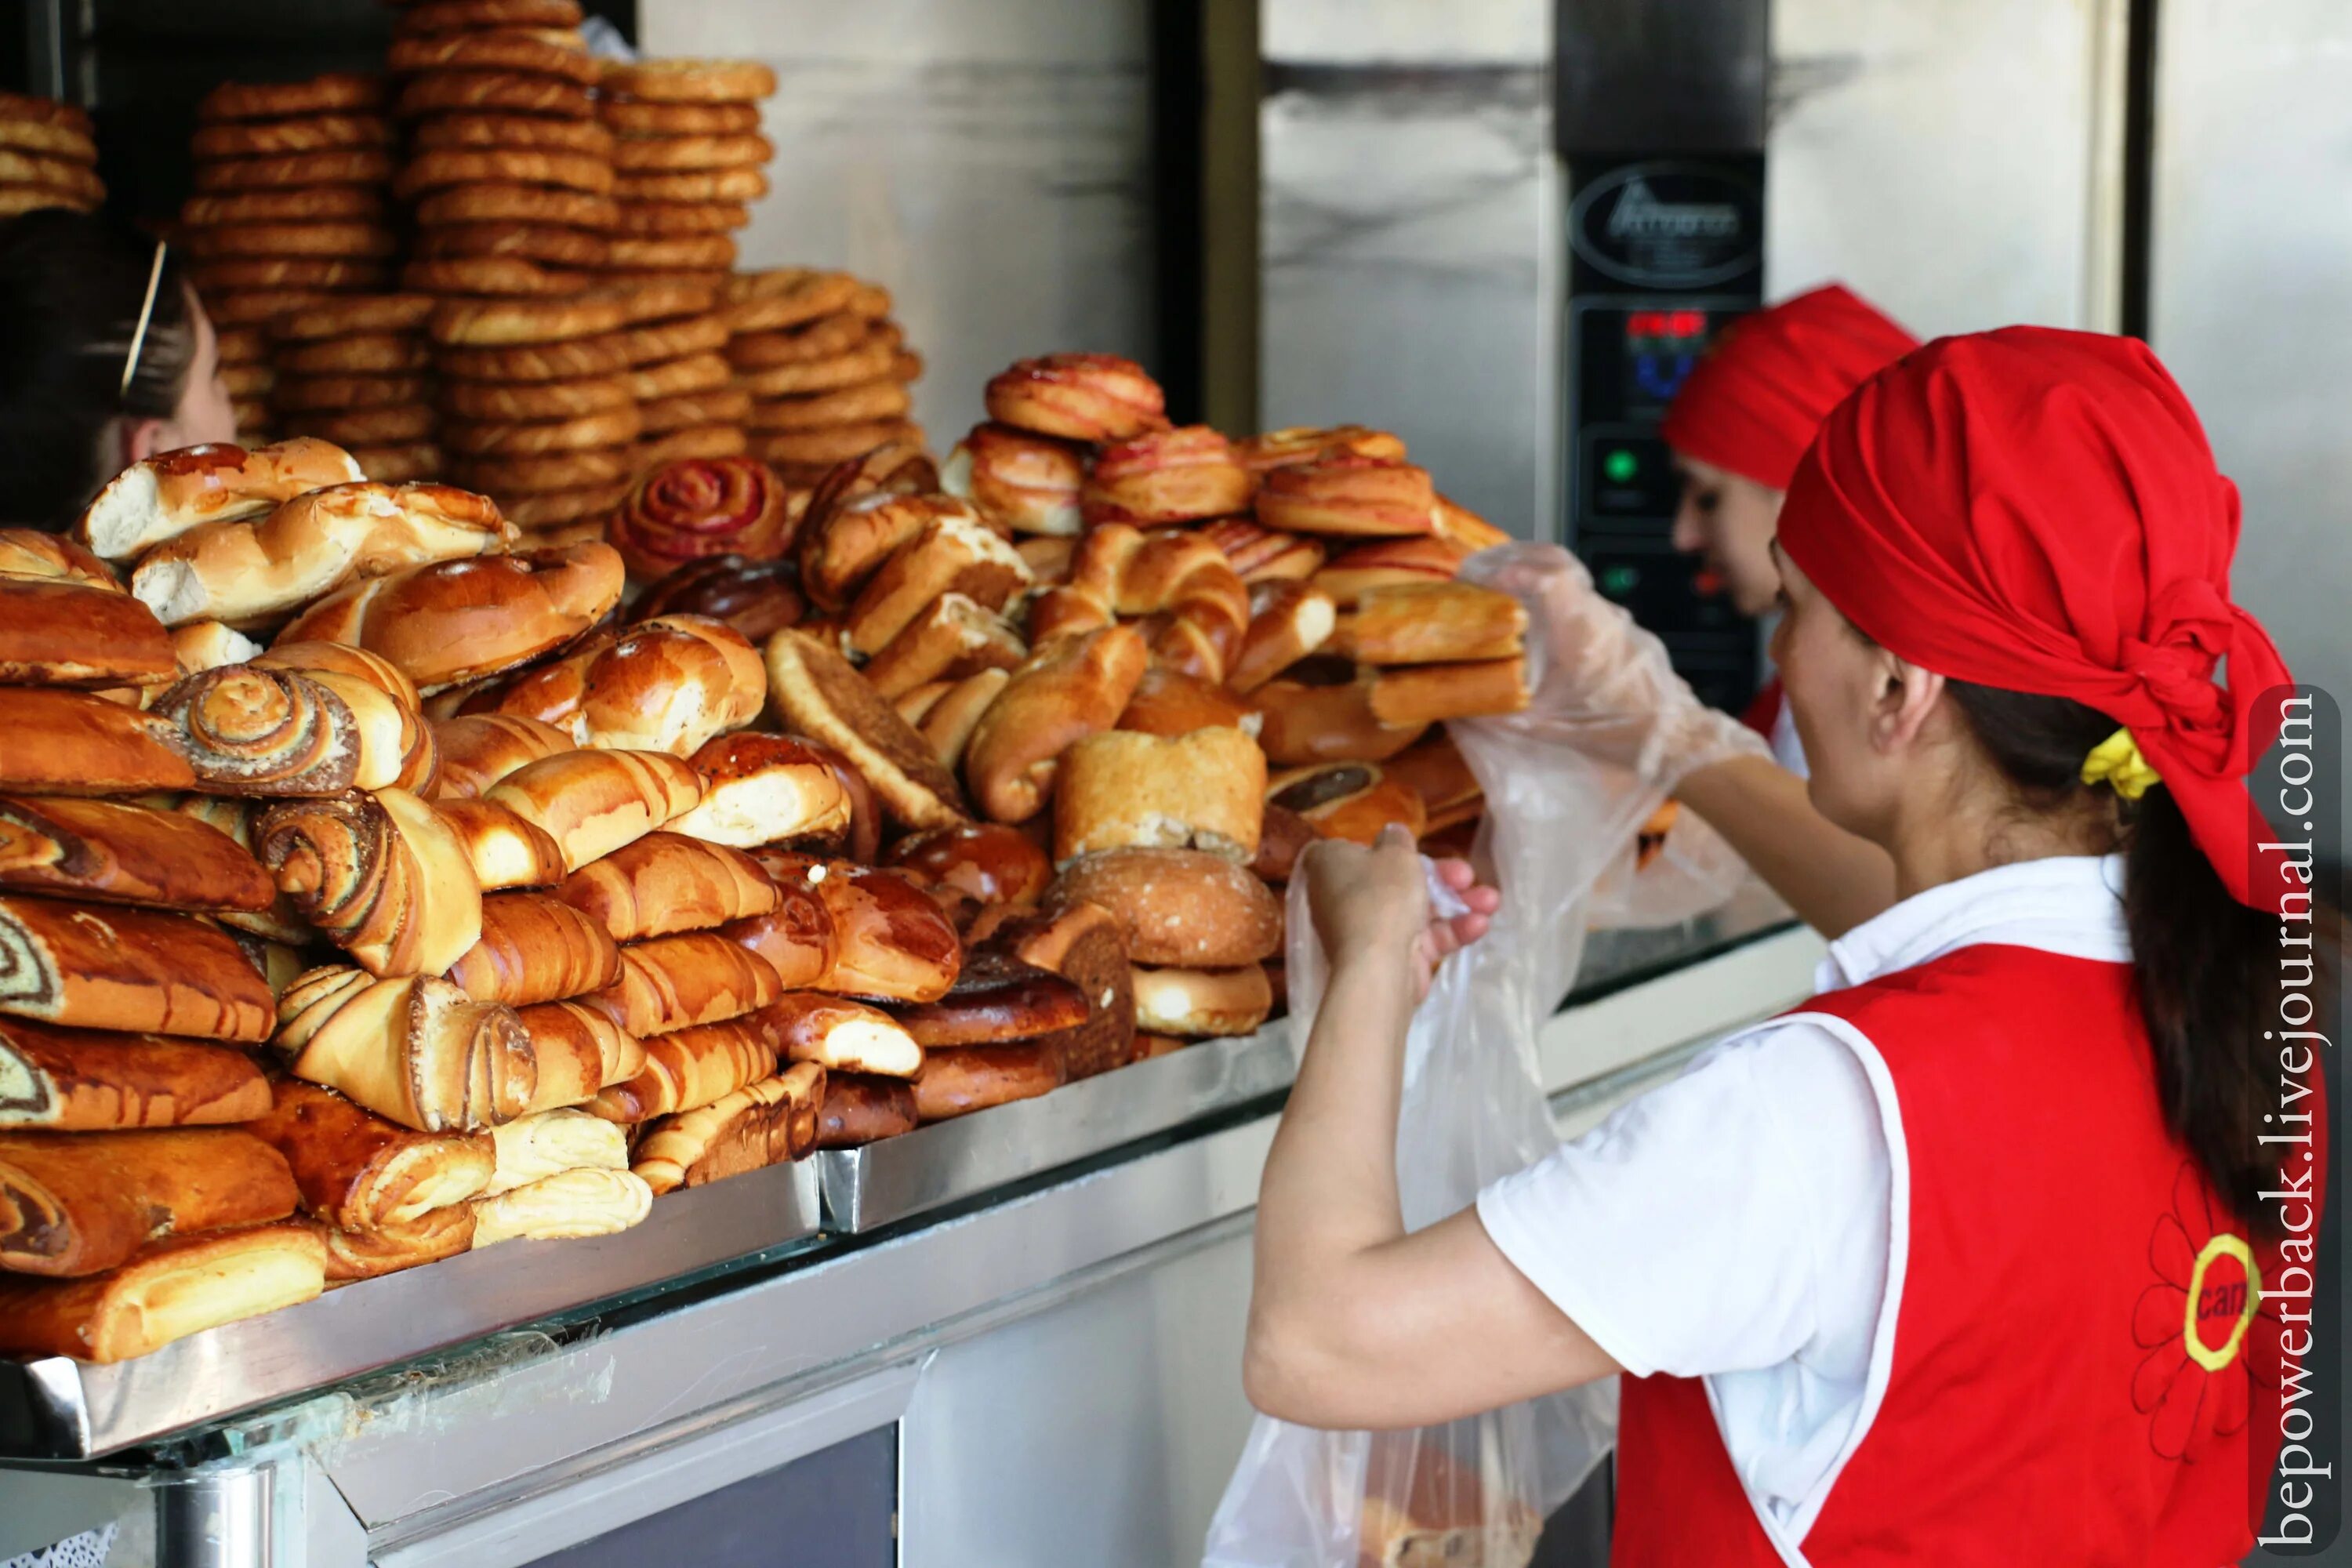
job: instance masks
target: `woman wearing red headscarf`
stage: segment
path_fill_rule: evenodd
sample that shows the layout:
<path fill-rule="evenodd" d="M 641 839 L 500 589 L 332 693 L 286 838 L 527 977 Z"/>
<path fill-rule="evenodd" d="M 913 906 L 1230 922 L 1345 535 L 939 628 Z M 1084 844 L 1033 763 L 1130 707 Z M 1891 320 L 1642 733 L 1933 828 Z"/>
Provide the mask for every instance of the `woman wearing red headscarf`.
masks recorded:
<path fill-rule="evenodd" d="M 2245 777 L 2276 734 L 2286 669 L 2263 630 L 2228 595 L 2239 510 L 2190 407 L 2144 345 L 2090 334 L 2017 329 L 1934 342 L 1870 379 L 1831 415 L 1792 480 L 1779 527 L 1788 607 L 1775 643 L 1822 814 L 1889 856 L 1901 900 L 1832 944 L 1814 1001 L 1717 1045 L 1685 1073 L 1446 1221 L 1406 1236 L 1398 1218 L 1392 1155 L 1402 1037 L 1433 963 L 1482 929 L 1482 913 L 1433 924 L 1410 845 L 1316 847 L 1306 872 L 1332 977 L 1262 1183 L 1246 1383 L 1261 1409 L 1313 1426 L 1421 1426 L 1624 1372 L 1614 1563 L 1720 1568 L 2018 1563 L 2213 1568 L 2252 1547 L 2280 1439 L 2275 1391 L 2298 1279 L 2307 1305 L 2326 1151 L 2310 1053 L 2263 1036 L 2279 997 L 2281 944 L 2311 936 L 2308 878 L 2268 846 Z"/>

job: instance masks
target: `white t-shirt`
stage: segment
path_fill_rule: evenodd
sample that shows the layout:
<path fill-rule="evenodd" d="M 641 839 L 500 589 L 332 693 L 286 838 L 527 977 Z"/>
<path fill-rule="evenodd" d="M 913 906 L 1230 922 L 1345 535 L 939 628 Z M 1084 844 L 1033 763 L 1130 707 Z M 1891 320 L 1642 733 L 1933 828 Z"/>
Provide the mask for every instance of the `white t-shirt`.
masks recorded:
<path fill-rule="evenodd" d="M 1802 1541 L 1848 1453 L 1859 1416 L 1885 1385 L 1892 1339 L 1880 1331 L 1892 1238 L 1890 1128 L 1900 1126 L 1853 1047 L 1815 1023 L 1773 1021 L 1729 1037 L 1702 1053 L 1678 1079 L 1633 1101 L 1577 1142 L 1481 1193 L 1476 1208 L 1489 1237 L 1519 1270 L 1629 1373 L 1704 1376 L 1731 1458 L 1752 1500 L 1785 1542 Z M 1862 983 L 1977 942 L 1999 942 L 2106 962 L 2128 962 L 2118 857 L 2044 858 L 1995 868 L 1906 899 L 1832 943 L 1815 977 L 1818 993 Z"/>

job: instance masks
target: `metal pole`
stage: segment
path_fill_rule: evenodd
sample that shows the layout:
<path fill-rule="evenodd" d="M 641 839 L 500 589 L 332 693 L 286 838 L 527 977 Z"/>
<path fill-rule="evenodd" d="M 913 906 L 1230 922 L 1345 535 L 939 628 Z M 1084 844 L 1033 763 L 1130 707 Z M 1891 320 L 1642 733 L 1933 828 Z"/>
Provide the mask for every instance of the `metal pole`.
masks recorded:
<path fill-rule="evenodd" d="M 156 1568 L 269 1568 L 274 1560 L 272 1525 L 275 1467 L 195 1470 L 155 1483 Z"/>

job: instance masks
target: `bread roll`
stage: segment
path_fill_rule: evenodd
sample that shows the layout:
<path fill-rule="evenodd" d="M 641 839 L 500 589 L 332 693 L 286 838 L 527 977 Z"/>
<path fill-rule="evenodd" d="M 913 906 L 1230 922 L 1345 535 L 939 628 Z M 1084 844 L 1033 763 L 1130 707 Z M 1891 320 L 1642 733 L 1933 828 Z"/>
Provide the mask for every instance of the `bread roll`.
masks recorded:
<path fill-rule="evenodd" d="M 82 795 L 134 795 L 194 788 L 197 781 L 178 727 L 159 717 L 88 692 L 30 687 L 0 686 L 0 733 L 9 736 L 9 744 L 0 750 L 0 788 L 39 794 Z"/>
<path fill-rule="evenodd" d="M 1375 673 L 1342 665 L 1333 668 L 1313 659 L 1258 689 L 1251 699 L 1262 719 L 1258 740 L 1270 763 L 1282 765 L 1355 760 L 1377 761 L 1391 757 L 1420 740 L 1427 732 L 1427 720 L 1389 724 L 1374 715 L 1371 701 Z"/>
<path fill-rule="evenodd" d="M 312 1221 L 326 1253 L 326 1279 L 330 1286 L 372 1279 L 457 1256 L 471 1248 L 477 1222 L 471 1204 L 460 1204 L 434 1210 L 403 1224 L 365 1230 L 342 1230 Z"/>
<path fill-rule="evenodd" d="M 550 835 L 498 804 L 469 799 L 436 802 L 434 807 L 465 847 L 476 879 L 484 892 L 553 886 L 564 879 L 562 853 Z"/>
<path fill-rule="evenodd" d="M 770 1030 L 778 1043 L 780 1060 L 814 1063 L 832 1070 L 871 1073 L 887 1077 L 910 1078 L 921 1068 L 925 1052 L 897 1019 L 878 1009 L 843 998 L 810 992 L 788 994 L 759 1015 L 758 1025 Z"/>
<path fill-rule="evenodd" d="M 184 678 L 155 698 L 150 714 L 173 725 L 200 786 L 212 794 L 267 796 L 330 796 L 355 787 L 361 762 L 361 738 L 355 716 L 340 696 L 303 673 L 246 665 L 219 668 Z"/>
<path fill-rule="evenodd" d="M 465 846 L 454 828 L 427 804 L 405 791 L 389 789 L 325 800 L 283 804 L 265 812 L 254 825 L 254 848 L 298 911 L 374 976 L 436 973 L 446 970 L 481 939 L 484 902 Z"/>
<path fill-rule="evenodd" d="M 74 1133 L 33 1131 L 0 1132 L 0 1269 L 58 1278 L 83 1277 L 118 1267 L 152 1239 L 173 1232 L 191 1233 L 280 1219 L 293 1212 L 298 1192 L 285 1162 L 268 1145 L 239 1128 Z"/>
<path fill-rule="evenodd" d="M 619 980 L 620 951 L 599 922 L 549 895 L 509 891 L 483 899 L 480 941 L 449 965 L 447 977 L 474 1000 L 520 1006 L 561 1000 L 601 991 Z"/>
<path fill-rule="evenodd" d="M 1263 967 L 1253 964 L 1227 970 L 1208 970 L 1139 967 L 1132 973 L 1137 1024 L 1144 1031 L 1187 1038 L 1246 1036 L 1260 1026 L 1270 1013 L 1274 996 Z"/>
<path fill-rule="evenodd" d="M 605 1013 L 581 1002 L 560 1001 L 520 1007 L 517 1014 L 530 1036 L 540 1069 L 540 1084 L 530 1107 L 533 1111 L 587 1102 L 602 1089 L 631 1079 L 645 1068 L 643 1044 L 618 1026 Z M 583 1082 L 587 1086 L 584 1093 L 575 1088 Z"/>
<path fill-rule="evenodd" d="M 699 616 L 673 616 L 639 623 L 635 627 L 597 634 L 564 658 L 530 670 L 494 693 L 468 700 L 467 711 L 526 715 L 566 731 L 579 744 L 688 754 L 720 732 L 750 723 L 765 705 L 765 670 L 749 640 L 726 624 Z"/>
<path fill-rule="evenodd" d="M 405 674 L 385 659 L 360 648 L 328 643 L 281 643 L 248 661 L 264 669 L 297 670 L 341 698 L 353 718 L 360 752 L 353 787 L 370 790 L 394 787 L 427 794 L 436 783 L 439 760 L 434 733 L 422 716 L 420 694 Z"/>
<path fill-rule="evenodd" d="M 1483 788 L 1451 740 L 1441 733 L 1389 761 L 1381 769 L 1387 778 L 1405 784 L 1421 798 L 1424 810 L 1424 833 L 1437 832 L 1475 819 L 1484 811 Z"/>
<path fill-rule="evenodd" d="M 831 972 L 837 947 L 832 916 L 814 887 L 796 872 L 789 881 L 778 884 L 777 907 L 769 911 L 732 921 L 718 928 L 718 934 L 761 958 L 775 973 L 786 991 L 814 988 Z"/>
<path fill-rule="evenodd" d="M 761 647 L 775 631 L 800 622 L 807 606 L 797 587 L 793 567 L 789 561 L 758 562 L 730 555 L 705 557 L 681 564 L 647 585 L 634 605 L 641 617 L 683 613 L 701 614 L 725 622 Z"/>
<path fill-rule="evenodd" d="M 177 678 L 178 666 L 169 636 L 152 613 L 138 601 L 118 592 L 70 581 L 0 575 L 0 683 L 96 688 L 157 685 Z"/>
<path fill-rule="evenodd" d="M 0 897 L 0 1012 L 67 1026 L 248 1041 L 268 1039 L 276 1011 L 269 984 L 228 935 L 194 917 L 125 908 L 91 906 L 14 895 Z"/>
<path fill-rule="evenodd" d="M 765 649 L 771 694 L 792 729 L 842 752 L 893 818 L 913 828 L 946 826 L 967 819 L 962 795 L 952 774 L 940 765 L 930 747 L 840 655 L 796 627 L 776 633 Z"/>
<path fill-rule="evenodd" d="M 104 487 L 78 521 L 73 537 L 108 561 L 127 561 L 203 523 L 258 516 L 307 491 L 366 479 L 355 460 L 340 447 L 310 438 L 296 438 L 248 450 L 227 443 L 207 444 L 159 454 L 131 465 Z"/>
<path fill-rule="evenodd" d="M 1339 621 L 1332 637 L 1332 651 L 1373 666 L 1423 665 L 1512 658 L 1521 654 L 1528 616 L 1521 601 L 1497 590 L 1459 582 L 1434 582 L 1370 587 L 1360 594 L 1355 608 Z"/>
<path fill-rule="evenodd" d="M 1111 1069 L 1127 1059 L 1134 1037 L 1136 1012 L 1127 943 L 1118 921 L 1098 906 L 1078 901 L 1055 911 L 1021 914 L 1003 923 L 987 942 L 1022 963 L 1053 973 L 1074 984 L 1087 1001 L 1088 1014 L 1084 1023 L 1040 1038 L 1057 1054 L 1068 1079 L 1075 1080 Z"/>
<path fill-rule="evenodd" d="M 1083 901 L 1098 905 L 1120 922 L 1132 962 L 1144 965 L 1229 969 L 1260 962 L 1279 951 L 1283 929 L 1283 906 L 1262 882 L 1228 860 L 1194 850 L 1138 848 L 1084 856 L 1066 868 L 1045 897 L 1046 909 L 1063 909 Z"/>
<path fill-rule="evenodd" d="M 775 1073 L 780 1044 L 763 1020 L 749 1018 L 690 1027 L 644 1041 L 644 1064 L 639 1072 L 626 1081 L 607 1087 L 588 1107 L 593 1115 L 625 1125 L 711 1103 L 738 1089 Z"/>
<path fill-rule="evenodd" d="M 496 1152 L 495 1171 L 481 1195 L 494 1196 L 565 1171 L 579 1169 L 625 1170 L 630 1163 L 627 1141 L 619 1125 L 574 1109 L 555 1109 L 529 1115 L 493 1130 L 489 1135 Z"/>
<path fill-rule="evenodd" d="M 775 884 L 757 862 L 738 850 L 668 829 L 650 834 L 584 867 L 566 879 L 555 896 L 601 922 L 616 941 L 628 942 L 715 927 L 774 911 L 781 898 Z M 826 782 L 840 793 L 828 771 Z"/>
<path fill-rule="evenodd" d="M 1265 761 L 1256 742 L 1238 729 L 1208 727 L 1171 740 L 1122 730 L 1089 736 L 1072 745 L 1062 760 L 1054 804 L 1056 861 L 1065 863 L 1097 850 L 1132 847 L 1196 848 L 1244 865 L 1256 854 L 1265 789 Z"/>
<path fill-rule="evenodd" d="M 443 800 L 476 798 L 504 776 L 529 763 L 577 748 L 569 734 L 540 721 L 500 714 L 475 714 L 436 721 L 431 725 L 440 759 L 435 795 Z"/>
<path fill-rule="evenodd" d="M 494 1196 L 475 1200 L 476 1249 L 509 1239 L 574 1239 L 618 1233 L 642 1222 L 651 1209 L 652 1191 L 641 1178 L 627 1171 L 587 1168 L 562 1172 Z"/>
<path fill-rule="evenodd" d="M 1470 1448 L 1454 1453 L 1459 1439 L 1454 1432 L 1373 1433 L 1357 1535 L 1360 1563 L 1365 1568 L 1411 1568 L 1423 1563 L 1527 1563 L 1534 1557 L 1544 1522 L 1541 1513 L 1516 1497 L 1490 1497 L 1480 1479 L 1486 1457 Z"/>
<path fill-rule="evenodd" d="M 1203 728 L 1233 728 L 1255 740 L 1263 721 L 1246 700 L 1227 688 L 1159 664 L 1147 668 L 1118 721 L 1118 729 L 1169 738 L 1180 737 Z"/>
<path fill-rule="evenodd" d="M 299 1078 L 285 1077 L 272 1084 L 273 1104 L 246 1130 L 276 1150 L 290 1169 L 305 1211 L 331 1226 L 349 1231 L 369 1231 L 412 1223 L 428 1213 L 463 1203 L 481 1192 L 492 1177 L 493 1152 L 489 1138 L 480 1133 L 424 1133 L 395 1124 L 330 1090 Z"/>
<path fill-rule="evenodd" d="M 767 1006 L 782 994 L 778 973 L 767 962 L 716 932 L 696 932 L 632 943 L 620 951 L 621 974 L 617 983 L 596 995 L 593 1005 L 607 1012 L 626 1031 L 643 1041 L 683 1028 L 729 1020 Z"/>
<path fill-rule="evenodd" d="M 867 582 L 846 614 L 844 648 L 854 655 L 870 657 L 882 651 L 944 594 L 961 594 L 989 611 L 998 610 L 1033 581 L 1029 566 L 1015 549 L 976 521 L 944 514 L 929 521 L 920 533 L 895 552 Z"/>
<path fill-rule="evenodd" d="M 1269 785 L 1268 801 L 1299 815 L 1319 837 L 1345 839 L 1370 846 L 1390 824 L 1398 825 L 1417 840 L 1426 830 L 1425 806 L 1419 794 L 1401 780 L 1389 778 L 1381 764 L 1347 763 L 1289 770 L 1276 776 Z"/>
<path fill-rule="evenodd" d="M 167 626 L 209 618 L 243 629 L 273 624 L 352 578 L 505 550 L 517 536 L 487 497 L 432 483 L 393 486 L 362 480 L 314 490 L 282 503 L 264 519 L 203 523 L 142 555 L 131 577 L 131 593 Z"/>
<path fill-rule="evenodd" d="M 983 521 L 972 505 L 948 496 L 897 494 L 887 490 L 853 494 L 844 481 L 835 481 L 813 494 L 800 531 L 799 556 L 803 590 L 814 604 L 827 611 L 845 611 L 860 590 L 894 553 L 918 538 L 929 524 L 946 520 L 980 527 Z"/>
<path fill-rule="evenodd" d="M 531 763 L 499 780 L 482 795 L 546 831 L 562 851 L 567 875 L 682 816 L 698 802 L 704 790 L 700 776 L 689 763 L 666 753 L 625 751 L 574 751 Z"/>
<path fill-rule="evenodd" d="M 37 528 L 0 528 L 0 577 L 37 582 L 58 582 L 96 588 L 120 595 L 127 592 L 102 559 L 72 540 Z"/>
<path fill-rule="evenodd" d="M 225 834 L 188 816 L 117 802 L 64 797 L 0 796 L 0 888 L 82 900 L 187 910 L 268 910 L 277 895 L 268 876 L 247 851 Z"/>
<path fill-rule="evenodd" d="M 429 1132 L 470 1131 L 514 1119 L 530 1102 L 535 1088 L 535 1066 L 528 1035 L 512 1008 L 473 1001 L 451 982 L 427 975 L 375 980 L 354 969 L 333 967 L 310 971 L 282 997 L 278 1041 L 294 1075 L 338 1090 L 354 1101 L 412 1130 Z"/>
<path fill-rule="evenodd" d="M 814 1147 L 821 1150 L 856 1147 L 914 1130 L 919 1121 L 914 1089 L 910 1081 L 859 1074 L 828 1073 L 818 1116 Z"/>
<path fill-rule="evenodd" d="M 912 1081 L 919 1121 L 928 1123 L 1047 1093 L 1065 1081 L 1064 1068 L 1056 1049 L 1046 1043 L 1034 1041 L 931 1052 Z"/>
<path fill-rule="evenodd" d="M 990 823 L 929 830 L 900 838 L 885 856 L 884 864 L 934 891 L 969 900 L 979 905 L 1032 906 L 1041 896 L 1054 876 L 1050 858 L 1031 837 L 1018 829 Z"/>
<path fill-rule="evenodd" d="M 1227 674 L 1227 683 L 1235 692 L 1250 693 L 1332 642 L 1339 619 L 1330 595 L 1309 584 L 1276 581 L 1251 590 L 1251 619 Z"/>
<path fill-rule="evenodd" d="M 1270 885 L 1284 886 L 1290 880 L 1299 855 L 1320 836 L 1302 816 L 1276 803 L 1269 802 L 1264 816 L 1259 850 L 1249 868 L 1251 873 Z"/>
<path fill-rule="evenodd" d="M 1167 427 L 1163 392 L 1136 363 L 1110 354 L 1065 353 L 1018 362 L 986 384 L 986 405 L 991 420 L 1029 432 L 1076 441 L 1113 443 Z"/>
<path fill-rule="evenodd" d="M 0 1016 L 0 1128 L 79 1131 L 245 1122 L 268 1109 L 269 1087 L 251 1058 L 242 1050 L 145 1035 L 119 1034 L 54 1026 Z"/>
<path fill-rule="evenodd" d="M 968 954 L 954 986 L 938 1002 L 896 1006 L 891 1012 L 911 1038 L 925 1049 L 1003 1043 L 1048 1036 L 1083 1025 L 1089 1016 L 1089 999 L 1074 983 L 1055 973 L 1021 961 L 999 947 L 981 947 Z"/>
<path fill-rule="evenodd" d="M 1351 452 L 1326 452 L 1309 461 L 1264 471 L 1255 502 L 1255 517 L 1266 528 L 1283 531 L 1354 538 L 1412 537 L 1433 533 L 1435 497 L 1427 471 L 1401 458 L 1366 457 Z"/>
<path fill-rule="evenodd" d="M 1351 546 L 1334 554 L 1308 578 L 1311 586 L 1328 595 L 1340 611 L 1353 611 L 1363 594 L 1388 585 L 1452 582 L 1468 552 L 1450 542 L 1434 537 L 1390 539 Z"/>
<path fill-rule="evenodd" d="M 738 733 L 717 736 L 694 752 L 689 760 L 704 778 L 705 792 L 698 805 L 671 822 L 671 832 L 719 845 L 747 847 L 840 830 L 850 818 L 850 800 L 824 757 L 802 742 L 782 735 Z"/>
<path fill-rule="evenodd" d="M 662 1119 L 646 1128 L 635 1149 L 631 1167 L 656 1194 L 708 1183 L 799 1157 L 815 1147 L 818 1115 L 829 1078 L 824 1067 L 803 1062 L 737 1090 L 707 1106 Z"/>
<path fill-rule="evenodd" d="M 1143 673 L 1147 654 L 1143 635 L 1131 626 L 1114 626 L 1082 637 L 1064 638 L 1044 647 L 1018 670 L 979 722 L 965 756 L 965 772 L 981 809 L 994 821 L 1020 823 L 1037 814 L 1053 786 L 1061 755 L 1076 741 L 1115 726 Z"/>
<path fill-rule="evenodd" d="M 1512 657 L 1475 663 L 1436 664 L 1383 671 L 1372 684 L 1369 699 L 1372 715 L 1381 723 L 1393 726 L 1515 713 L 1525 710 L 1529 700 L 1523 658 Z"/>
<path fill-rule="evenodd" d="M 102 1364 L 134 1358 L 200 1331 L 314 1300 L 325 1288 L 325 1253 L 321 1238 L 305 1225 L 285 1224 L 160 1240 L 113 1272 L 77 1280 L 0 1279 L 0 1352 L 26 1356 L 61 1355 Z"/>
<path fill-rule="evenodd" d="M 961 939 L 934 900 L 911 880 L 898 873 L 834 863 L 812 868 L 807 879 L 824 903 L 832 921 L 835 948 L 833 963 L 818 988 L 837 993 L 892 1001 L 928 1002 L 945 994 L 961 966 Z"/>

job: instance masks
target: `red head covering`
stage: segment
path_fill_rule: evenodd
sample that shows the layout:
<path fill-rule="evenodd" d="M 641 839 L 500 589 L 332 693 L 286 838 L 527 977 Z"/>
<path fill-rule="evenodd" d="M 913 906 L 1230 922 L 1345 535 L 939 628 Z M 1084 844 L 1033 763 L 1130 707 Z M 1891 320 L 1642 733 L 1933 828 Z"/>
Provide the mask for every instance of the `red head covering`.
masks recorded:
<path fill-rule="evenodd" d="M 1935 342 L 1873 377 L 1829 416 L 1793 479 L 1778 524 L 1780 548 L 1854 625 L 1899 657 L 1955 679 L 2076 700 L 2117 720 L 2169 790 L 2220 877 L 2240 900 L 2275 910 L 2283 886 L 2276 857 L 2252 865 L 2259 822 L 2244 778 L 2277 734 L 2278 712 L 2259 699 L 2293 679 L 2262 626 L 2230 601 L 2229 571 L 2241 523 L 2236 488 L 2220 473 L 2195 412 L 2151 352 L 2138 341 L 2019 326 Z M 2227 658 L 2227 685 L 2216 684 L 2216 663 Z"/>
<path fill-rule="evenodd" d="M 1919 344 L 1906 330 L 1841 285 L 1830 284 L 1750 314 L 1733 323 L 1690 374 L 1667 411 L 1661 428 L 1664 440 L 1678 452 L 1783 491 L 1824 416 L 1867 376 Z"/>

